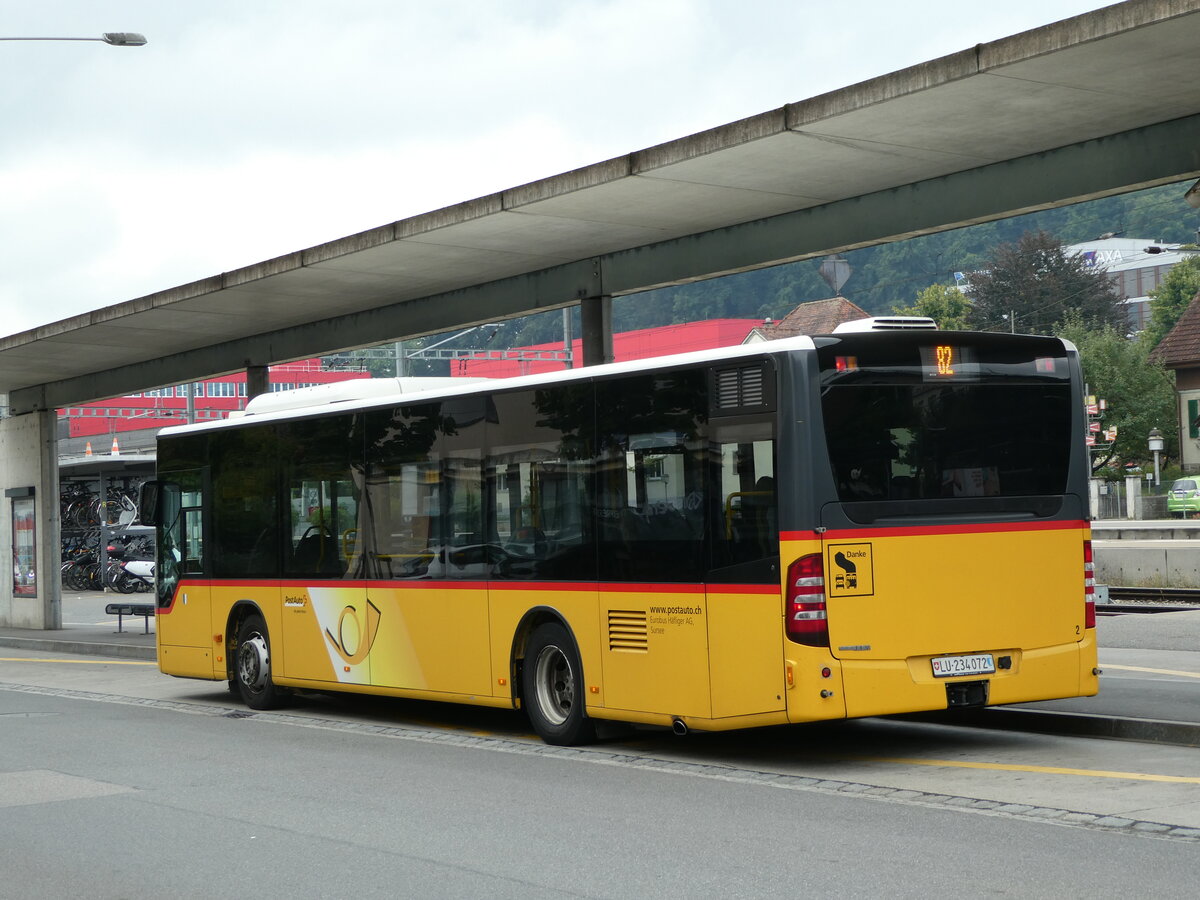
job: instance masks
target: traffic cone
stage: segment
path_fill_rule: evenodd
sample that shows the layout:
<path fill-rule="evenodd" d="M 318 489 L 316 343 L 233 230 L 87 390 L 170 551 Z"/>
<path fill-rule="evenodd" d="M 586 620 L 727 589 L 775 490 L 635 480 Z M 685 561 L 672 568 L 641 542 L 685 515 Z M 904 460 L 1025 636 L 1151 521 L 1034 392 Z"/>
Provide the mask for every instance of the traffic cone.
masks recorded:
<path fill-rule="evenodd" d="M 114 434 L 111 451 L 111 456 L 120 456 L 120 450 L 117 438 Z"/>
<path fill-rule="evenodd" d="M 91 443 L 90 441 L 86 441 L 85 456 L 90 458 L 93 454 Z"/>

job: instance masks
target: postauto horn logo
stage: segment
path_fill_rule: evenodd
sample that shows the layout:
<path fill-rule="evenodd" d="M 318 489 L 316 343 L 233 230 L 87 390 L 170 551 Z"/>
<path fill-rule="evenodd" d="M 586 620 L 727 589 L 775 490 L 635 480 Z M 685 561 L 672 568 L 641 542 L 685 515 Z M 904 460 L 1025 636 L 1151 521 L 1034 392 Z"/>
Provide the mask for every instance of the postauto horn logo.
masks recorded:
<path fill-rule="evenodd" d="M 380 611 L 371 601 L 366 601 L 364 614 L 362 618 L 354 605 L 345 605 L 338 618 L 336 637 L 330 629 L 325 630 L 326 637 L 337 654 L 349 665 L 357 665 L 363 662 L 370 652 L 378 632 L 381 615 Z"/>

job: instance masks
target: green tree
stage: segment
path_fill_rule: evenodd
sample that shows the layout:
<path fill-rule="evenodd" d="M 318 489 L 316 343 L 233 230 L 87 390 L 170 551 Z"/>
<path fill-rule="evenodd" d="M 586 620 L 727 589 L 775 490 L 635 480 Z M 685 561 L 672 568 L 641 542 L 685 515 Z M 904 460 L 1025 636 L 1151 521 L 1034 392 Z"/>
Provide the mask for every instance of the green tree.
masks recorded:
<path fill-rule="evenodd" d="M 1159 287 L 1149 292 L 1151 317 L 1143 334 L 1143 339 L 1151 348 L 1157 345 L 1175 325 L 1192 300 L 1200 290 L 1200 253 L 1188 257 L 1172 267 Z"/>
<path fill-rule="evenodd" d="M 972 273 L 970 295 L 972 302 L 971 325 L 980 330 L 1012 330 L 1023 333 L 1054 334 L 1058 325 L 1073 315 L 1089 326 L 1101 328 L 1108 326 L 1123 329 L 1125 318 L 1121 299 L 1104 272 L 1087 266 L 1081 254 L 1068 254 L 1059 239 L 1044 231 L 1024 233 L 1016 244 L 1004 243 L 995 248 L 983 271 Z"/>
<path fill-rule="evenodd" d="M 1148 457 L 1148 433 L 1156 426 L 1164 436 L 1167 455 L 1178 457 L 1178 423 L 1174 373 L 1148 358 L 1150 346 L 1142 341 L 1129 339 L 1113 327 L 1093 328 L 1077 315 L 1071 315 L 1058 331 L 1059 335 L 1075 344 L 1079 350 L 1084 377 L 1092 394 L 1108 402 L 1101 424 L 1106 428 L 1117 427 L 1117 440 L 1107 451 L 1092 453 L 1093 473 L 1113 462 L 1145 461 Z"/>
<path fill-rule="evenodd" d="M 919 293 L 915 304 L 907 307 L 898 305 L 893 310 L 895 314 L 907 316 L 927 316 L 933 319 L 941 330 L 964 330 L 968 328 L 968 319 L 971 309 L 970 301 L 961 291 L 954 287 L 941 284 L 932 284 Z"/>

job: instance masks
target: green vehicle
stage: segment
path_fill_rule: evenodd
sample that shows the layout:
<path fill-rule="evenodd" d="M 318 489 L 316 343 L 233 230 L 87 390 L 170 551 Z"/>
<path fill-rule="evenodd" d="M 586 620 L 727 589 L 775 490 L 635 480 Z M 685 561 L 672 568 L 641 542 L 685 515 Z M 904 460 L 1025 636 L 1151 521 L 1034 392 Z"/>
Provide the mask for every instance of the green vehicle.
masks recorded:
<path fill-rule="evenodd" d="M 1168 513 L 1173 516 L 1180 516 L 1187 518 L 1192 515 L 1200 514 L 1200 483 L 1194 478 L 1180 478 L 1173 483 L 1168 494 L 1167 505 Z"/>

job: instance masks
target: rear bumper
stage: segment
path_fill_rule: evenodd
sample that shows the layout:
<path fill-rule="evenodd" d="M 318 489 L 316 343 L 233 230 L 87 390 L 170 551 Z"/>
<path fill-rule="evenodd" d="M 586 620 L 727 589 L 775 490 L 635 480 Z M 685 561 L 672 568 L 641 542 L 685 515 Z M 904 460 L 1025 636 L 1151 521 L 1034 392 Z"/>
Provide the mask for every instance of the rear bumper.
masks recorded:
<path fill-rule="evenodd" d="M 987 681 L 987 706 L 1097 694 L 1098 689 L 1097 652 L 1094 630 L 1088 630 L 1081 641 L 1065 645 L 1023 650 L 997 648 L 993 653 L 996 658 L 1008 655 L 1011 667 L 989 675 L 934 678 L 929 655 L 900 660 L 843 660 L 841 671 L 847 716 L 858 717 L 944 709 L 949 706 L 947 684 Z"/>

